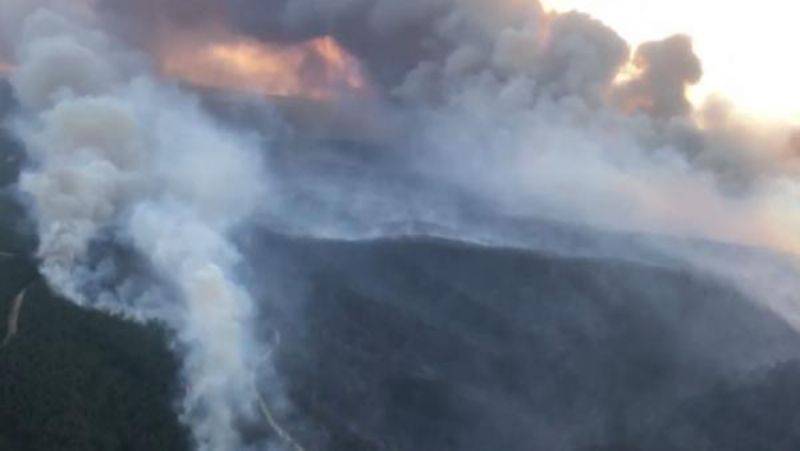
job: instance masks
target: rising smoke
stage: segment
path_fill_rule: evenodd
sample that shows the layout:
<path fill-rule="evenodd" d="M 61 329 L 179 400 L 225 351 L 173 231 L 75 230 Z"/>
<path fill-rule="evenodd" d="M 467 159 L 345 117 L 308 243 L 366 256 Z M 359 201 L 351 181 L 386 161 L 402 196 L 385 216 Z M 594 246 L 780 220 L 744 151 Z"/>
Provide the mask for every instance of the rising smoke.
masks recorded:
<path fill-rule="evenodd" d="M 687 36 L 675 36 L 632 50 L 614 31 L 583 13 L 549 14 L 535 1 L 427 0 L 397 1 L 233 0 L 102 0 L 95 2 L 1 2 L 6 34 L 0 55 L 14 64 L 12 83 L 21 108 L 12 125 L 25 144 L 31 161 L 18 186 L 30 200 L 39 229 L 41 268 L 51 285 L 74 301 L 138 317 L 162 319 L 176 330 L 177 348 L 183 352 L 187 392 L 181 411 L 201 449 L 226 450 L 242 447 L 237 425 L 257 417 L 257 376 L 271 371 L 253 334 L 254 301 L 235 276 L 242 259 L 231 237 L 237 228 L 257 217 L 263 223 L 314 236 L 360 238 L 396 233 L 398 223 L 422 222 L 453 238 L 520 246 L 525 240 L 503 241 L 503 233 L 465 218 L 493 214 L 591 225 L 598 228 L 697 237 L 797 252 L 800 215 L 794 203 L 798 155 L 788 127 L 746 123 L 720 100 L 694 111 L 685 91 L 703 72 Z M 119 270 L 109 244 L 134 251 L 158 277 L 151 277 L 151 287 L 134 295 L 103 278 Z M 330 141 L 369 142 L 368 154 L 353 165 Z M 208 87 L 223 91 L 221 106 L 207 107 Z M 302 97 L 312 103 L 294 104 L 262 95 Z M 720 262 L 694 256 L 692 260 L 718 270 Z M 175 79 L 205 88 L 189 95 L 190 86 L 176 87 Z M 332 56 L 319 48 L 318 42 L 327 42 Z M 257 112 L 237 122 L 243 110 Z M 212 54 L 184 54 L 200 48 Z M 335 121 L 319 112 L 332 109 Z"/>
<path fill-rule="evenodd" d="M 240 256 L 226 235 L 247 217 L 257 204 L 267 197 L 257 137 L 221 128 L 197 106 L 196 100 L 151 78 L 137 56 L 119 49 L 108 36 L 91 28 L 93 19 L 66 8 L 31 8 L 26 2 L 24 11 L 4 4 L 3 17 L 18 14 L 21 19 L 14 46 L 18 66 L 11 80 L 22 109 L 13 126 L 28 149 L 31 165 L 21 176 L 19 190 L 31 199 L 39 230 L 41 270 L 52 287 L 80 304 L 111 309 L 136 317 L 161 319 L 176 330 L 176 346 L 185 352 L 183 369 L 187 390 L 182 409 L 183 419 L 191 425 L 199 449 L 236 449 L 241 447 L 235 423 L 257 417 L 256 375 L 263 362 L 251 336 L 252 298 L 233 276 Z M 144 257 L 174 296 L 153 299 L 155 292 L 132 299 L 118 299 L 125 294 L 107 290 L 89 295 L 101 272 L 93 265 L 92 244 L 103 240 L 126 245 Z M 99 255 L 99 259 L 111 264 L 111 255 Z"/>

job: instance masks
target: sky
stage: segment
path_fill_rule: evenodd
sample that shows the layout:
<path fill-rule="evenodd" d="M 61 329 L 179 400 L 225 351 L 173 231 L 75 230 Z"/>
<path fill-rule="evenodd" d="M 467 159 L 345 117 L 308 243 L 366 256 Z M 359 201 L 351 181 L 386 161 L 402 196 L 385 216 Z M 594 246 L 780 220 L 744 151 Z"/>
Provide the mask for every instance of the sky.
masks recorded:
<path fill-rule="evenodd" d="M 633 46 L 646 41 L 660 39 L 676 33 L 685 33 L 692 37 L 696 52 L 705 66 L 703 80 L 692 92 L 692 101 L 697 105 L 710 95 L 721 95 L 729 100 L 745 115 L 800 124 L 800 91 L 795 86 L 800 77 L 800 60 L 797 56 L 797 44 L 800 40 L 800 29 L 797 25 L 797 19 L 800 15 L 800 2 L 781 0 L 762 0 L 758 2 L 703 0 L 545 0 L 546 6 L 560 12 L 574 9 L 588 13 L 609 25 Z"/>

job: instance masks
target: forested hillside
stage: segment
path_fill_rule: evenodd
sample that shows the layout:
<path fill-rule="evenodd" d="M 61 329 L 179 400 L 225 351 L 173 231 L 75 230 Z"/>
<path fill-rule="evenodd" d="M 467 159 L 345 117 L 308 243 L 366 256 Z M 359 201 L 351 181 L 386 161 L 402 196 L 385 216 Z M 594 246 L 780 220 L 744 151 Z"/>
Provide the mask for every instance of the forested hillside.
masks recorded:
<path fill-rule="evenodd" d="M 95 312 L 80 309 L 54 295 L 40 281 L 29 289 L 20 318 L 20 331 L 0 353 L 0 450 L 76 450 L 188 450 L 188 436 L 176 417 L 173 403 L 179 399 L 177 359 L 166 349 L 167 334 L 156 325 L 142 326 Z M 18 285 L 4 276 L 0 290 L 3 299 L 10 300 Z M 4 319 L 11 303 L 3 302 L 0 314 Z M 0 265 L 5 274 L 9 274 L 7 263 Z"/>
<path fill-rule="evenodd" d="M 312 449 L 353 450 L 544 450 L 693 450 L 790 451 L 800 449 L 800 337 L 785 321 L 712 277 L 686 269 L 651 266 L 603 259 L 573 259 L 527 251 L 491 248 L 423 237 L 350 243 L 267 236 L 255 249 L 270 249 L 257 255 L 265 296 L 285 306 L 278 361 L 298 410 L 325 432 Z M 272 311 L 262 320 L 266 324 L 283 313 Z"/>

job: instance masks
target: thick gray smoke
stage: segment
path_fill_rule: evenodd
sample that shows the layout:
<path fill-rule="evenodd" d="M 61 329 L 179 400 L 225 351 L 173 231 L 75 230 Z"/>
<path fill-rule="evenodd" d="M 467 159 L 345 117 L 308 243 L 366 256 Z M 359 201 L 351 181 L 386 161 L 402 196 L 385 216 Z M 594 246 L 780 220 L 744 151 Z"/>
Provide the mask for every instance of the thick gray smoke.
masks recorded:
<path fill-rule="evenodd" d="M 332 36 L 357 57 L 373 81 L 374 96 L 354 108 L 371 113 L 371 143 L 377 142 L 379 159 L 389 154 L 390 176 L 370 166 L 353 181 L 352 173 L 338 176 L 314 170 L 304 176 L 292 175 L 268 208 L 270 217 L 308 234 L 332 237 L 371 237 L 416 230 L 396 224 L 423 223 L 432 231 L 456 238 L 508 244 L 547 243 L 547 234 L 514 239 L 479 220 L 480 204 L 509 217 L 538 218 L 610 229 L 719 240 L 796 252 L 800 247 L 795 231 L 800 223 L 794 203 L 799 156 L 792 149 L 792 129 L 786 126 L 747 123 L 720 100 L 693 111 L 685 91 L 702 77 L 702 66 L 686 35 L 644 44 L 633 51 L 612 29 L 582 13 L 548 14 L 536 1 L 426 0 L 402 3 L 377 0 L 341 1 L 287 0 L 206 0 L 188 9 L 184 2 L 103 0 L 98 8 L 128 41 L 157 53 L 161 44 L 190 31 L 196 34 L 215 29 L 273 44 L 297 42 L 319 36 Z M 362 121 L 348 128 L 336 121 L 326 136 L 357 140 L 366 134 Z M 328 147 L 327 143 L 294 140 L 284 146 L 291 159 L 304 159 L 309 147 Z M 295 114 L 291 121 L 296 135 L 319 129 L 315 115 Z M 311 207 L 299 208 L 292 205 L 302 194 L 312 198 Z M 410 180 L 395 176 L 398 166 L 413 175 Z M 336 105 L 343 114 L 353 105 Z"/>
<path fill-rule="evenodd" d="M 358 58 L 373 82 L 374 98 L 354 107 L 369 112 L 384 134 L 382 146 L 404 156 L 403 160 L 433 178 L 457 185 L 515 214 L 528 214 L 619 229 L 697 236 L 796 250 L 797 215 L 783 213 L 793 196 L 797 163 L 789 128 L 747 124 L 719 101 L 693 112 L 685 91 L 702 77 L 701 64 L 686 35 L 644 44 L 633 52 L 612 29 L 582 13 L 548 14 L 536 1 L 424 0 L 398 5 L 391 1 L 237 0 L 205 0 L 188 8 L 184 2 L 104 0 L 97 7 L 129 41 L 156 53 L 163 44 L 191 32 L 194 37 L 217 30 L 274 44 L 296 42 L 319 36 L 332 36 Z M 354 124 L 350 136 L 366 135 L 362 124 Z M 301 119 L 295 126 L 304 134 L 312 125 Z M 342 135 L 343 124 L 337 123 L 334 135 Z M 344 112 L 352 105 L 338 106 Z"/>
<path fill-rule="evenodd" d="M 28 150 L 32 166 L 21 175 L 20 190 L 31 198 L 39 229 L 41 269 L 52 287 L 80 304 L 118 311 L 131 316 L 163 320 L 176 330 L 177 348 L 185 350 L 183 370 L 187 388 L 182 410 L 183 419 L 191 426 L 199 449 L 228 450 L 240 448 L 236 423 L 257 417 L 256 374 L 269 363 L 261 360 L 265 350 L 254 349 L 251 334 L 253 302 L 247 291 L 236 282 L 234 273 L 241 257 L 227 236 L 267 195 L 258 137 L 223 129 L 199 108 L 194 98 L 151 77 L 136 55 L 120 50 L 108 36 L 92 28 L 92 17 L 72 8 L 35 8 L 28 2 L 17 5 L 3 3 L 2 17 L 17 17 L 21 26 L 13 31 L 17 66 L 12 81 L 21 109 L 14 126 Z M 125 244 L 142 256 L 160 277 L 166 289 L 146 291 L 133 298 L 123 290 L 92 292 L 88 288 L 103 272 L 93 265 L 92 244 L 103 240 Z M 107 266 L 113 263 L 109 254 L 100 256 Z"/>

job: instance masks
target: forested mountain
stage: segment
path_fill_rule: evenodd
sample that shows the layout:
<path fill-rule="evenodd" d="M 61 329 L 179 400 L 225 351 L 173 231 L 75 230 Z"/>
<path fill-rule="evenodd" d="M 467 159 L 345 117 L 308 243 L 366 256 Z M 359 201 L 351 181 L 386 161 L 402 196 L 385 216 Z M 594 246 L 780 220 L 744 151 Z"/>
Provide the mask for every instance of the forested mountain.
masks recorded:
<path fill-rule="evenodd" d="M 265 236 L 259 278 L 274 299 L 284 299 L 284 310 L 265 313 L 264 323 L 283 317 L 278 362 L 297 407 L 323 432 L 311 449 L 470 450 L 792 450 L 800 448 L 800 362 L 800 336 L 778 317 L 709 276 L 690 271 L 609 260 L 573 259 L 525 251 L 489 248 L 442 240 L 415 238 L 350 243 Z"/>
<path fill-rule="evenodd" d="M 37 282 L 28 291 L 20 319 L 20 331 L 0 353 L 0 449 L 21 451 L 28 450 L 185 450 L 189 448 L 187 431 L 178 423 L 174 404 L 179 398 L 178 363 L 166 346 L 168 334 L 156 325 L 143 326 L 95 312 L 81 309 L 53 295 L 42 282 Z M 9 300 L 18 286 L 4 277 L 0 288 L 3 298 Z M 4 319 L 11 303 L 3 302 L 0 314 Z M 0 266 L 7 275 L 8 263 Z"/>

